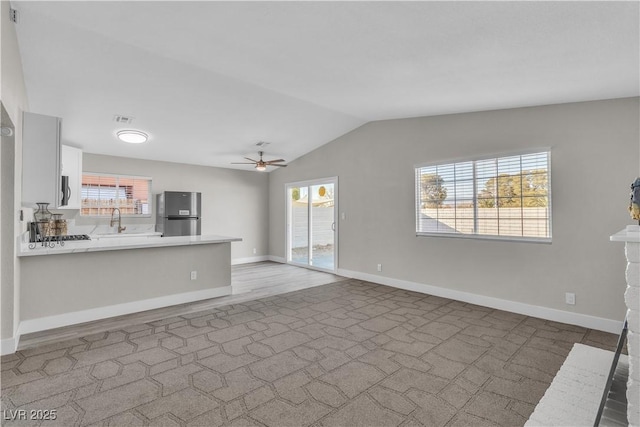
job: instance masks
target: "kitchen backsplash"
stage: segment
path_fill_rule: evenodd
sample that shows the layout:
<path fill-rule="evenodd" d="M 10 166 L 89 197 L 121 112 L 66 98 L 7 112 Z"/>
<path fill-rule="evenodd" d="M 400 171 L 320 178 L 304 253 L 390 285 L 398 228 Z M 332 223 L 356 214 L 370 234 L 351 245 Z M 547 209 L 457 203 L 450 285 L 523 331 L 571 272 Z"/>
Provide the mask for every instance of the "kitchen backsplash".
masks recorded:
<path fill-rule="evenodd" d="M 117 225 L 110 227 L 109 224 L 89 225 L 77 225 L 73 220 L 73 225 L 68 222 L 69 234 L 89 234 L 87 235 L 102 234 L 117 233 Z M 126 227 L 125 233 L 155 232 L 155 224 L 128 224 L 124 221 L 121 225 Z"/>
<path fill-rule="evenodd" d="M 113 227 L 109 227 L 110 217 L 81 217 L 78 210 L 61 210 L 49 209 L 53 213 L 61 213 L 67 222 L 67 234 L 105 234 L 117 232 L 117 225 Z M 122 216 L 121 225 L 126 227 L 126 233 L 155 232 L 155 222 L 153 217 L 135 218 Z M 34 221 L 33 216 L 35 209 L 31 207 L 22 207 L 23 216 L 24 220 L 21 223 L 21 234 L 26 232 L 28 223 Z"/>

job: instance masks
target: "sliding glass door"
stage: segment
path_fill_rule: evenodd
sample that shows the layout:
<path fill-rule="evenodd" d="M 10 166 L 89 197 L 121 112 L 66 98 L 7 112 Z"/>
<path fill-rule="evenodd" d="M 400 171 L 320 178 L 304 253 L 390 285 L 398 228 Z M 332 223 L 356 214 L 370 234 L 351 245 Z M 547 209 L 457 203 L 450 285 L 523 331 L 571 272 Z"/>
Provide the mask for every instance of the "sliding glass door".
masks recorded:
<path fill-rule="evenodd" d="M 286 184 L 287 222 L 287 259 L 289 263 L 335 272 L 337 267 L 337 236 L 336 225 L 337 177 L 318 180 Z"/>

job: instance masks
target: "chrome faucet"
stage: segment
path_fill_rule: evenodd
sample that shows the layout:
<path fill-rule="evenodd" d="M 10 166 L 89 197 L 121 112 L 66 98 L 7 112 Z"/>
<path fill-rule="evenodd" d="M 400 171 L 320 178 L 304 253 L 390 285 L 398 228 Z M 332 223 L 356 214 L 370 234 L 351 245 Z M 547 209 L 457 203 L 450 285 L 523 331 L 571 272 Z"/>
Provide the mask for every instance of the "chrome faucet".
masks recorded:
<path fill-rule="evenodd" d="M 116 221 L 114 217 L 115 212 L 117 211 L 118 215 L 117 217 L 118 233 L 122 233 L 122 231 L 126 230 L 126 227 L 122 227 L 121 224 L 121 213 L 119 209 L 120 208 L 113 208 L 111 216 L 110 225 L 110 227 L 113 227 Z"/>

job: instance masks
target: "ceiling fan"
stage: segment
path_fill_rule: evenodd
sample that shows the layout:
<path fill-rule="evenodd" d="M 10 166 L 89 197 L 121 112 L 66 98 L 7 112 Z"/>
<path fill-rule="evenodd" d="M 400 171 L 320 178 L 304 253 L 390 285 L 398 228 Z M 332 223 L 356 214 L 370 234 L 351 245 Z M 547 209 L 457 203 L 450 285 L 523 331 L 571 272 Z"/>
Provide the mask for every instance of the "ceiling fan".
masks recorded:
<path fill-rule="evenodd" d="M 247 157 L 243 157 L 252 163 L 246 162 L 234 162 L 230 164 L 254 164 L 256 170 L 261 171 L 265 171 L 267 166 L 287 167 L 287 165 L 276 164 L 286 160 L 280 159 L 265 161 L 264 162 L 263 157 L 264 151 L 259 151 L 260 160 L 255 160 Z"/>

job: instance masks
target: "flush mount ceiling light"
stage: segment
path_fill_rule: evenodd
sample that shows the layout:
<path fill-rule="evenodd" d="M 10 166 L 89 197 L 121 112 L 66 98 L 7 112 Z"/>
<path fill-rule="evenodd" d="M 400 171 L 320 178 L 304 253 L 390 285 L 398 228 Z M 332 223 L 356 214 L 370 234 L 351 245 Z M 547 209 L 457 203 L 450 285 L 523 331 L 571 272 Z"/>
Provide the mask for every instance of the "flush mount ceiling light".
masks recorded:
<path fill-rule="evenodd" d="M 136 144 L 146 142 L 148 139 L 148 135 L 144 132 L 133 130 L 122 130 L 117 132 L 117 137 L 124 142 Z"/>

